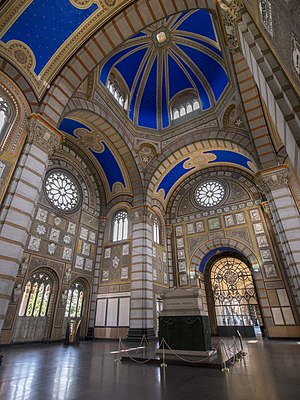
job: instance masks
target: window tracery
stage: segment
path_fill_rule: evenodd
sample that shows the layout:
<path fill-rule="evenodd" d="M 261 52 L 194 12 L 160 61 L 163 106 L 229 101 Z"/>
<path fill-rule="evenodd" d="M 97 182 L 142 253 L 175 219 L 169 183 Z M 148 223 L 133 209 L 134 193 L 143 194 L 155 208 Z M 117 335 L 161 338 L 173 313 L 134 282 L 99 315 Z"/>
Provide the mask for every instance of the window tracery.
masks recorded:
<path fill-rule="evenodd" d="M 208 180 L 198 186 L 195 192 L 195 199 L 198 204 L 204 207 L 212 207 L 217 205 L 224 199 L 225 193 L 225 189 L 224 185 L 220 182 L 215 180 Z"/>
<path fill-rule="evenodd" d="M 21 303 L 19 311 L 19 316 L 34 317 L 46 317 L 48 308 L 52 287 L 52 280 L 46 273 L 42 272 L 43 273 L 34 273 L 29 279 L 25 286 Z"/>
<path fill-rule="evenodd" d="M 45 190 L 46 196 L 50 203 L 56 208 L 63 211 L 74 211 L 78 207 L 80 200 L 80 194 L 78 185 L 73 176 L 69 174 L 62 170 L 55 170 L 50 172 L 47 176 L 45 180 Z"/>
<path fill-rule="evenodd" d="M 117 241 L 124 240 L 128 238 L 128 215 L 126 211 L 119 211 L 115 216 L 113 220 L 113 241 Z"/>
<path fill-rule="evenodd" d="M 80 282 L 74 282 L 68 292 L 65 311 L 65 317 L 78 318 L 82 316 L 83 305 L 85 294 L 84 285 Z"/>
<path fill-rule="evenodd" d="M 241 325 L 245 326 L 254 324 L 253 318 L 255 318 L 255 307 L 258 303 L 257 300 L 251 272 L 247 265 L 242 261 L 233 257 L 225 257 L 216 261 L 211 270 L 211 284 L 214 300 L 216 317 L 218 326 L 228 326 Z"/>

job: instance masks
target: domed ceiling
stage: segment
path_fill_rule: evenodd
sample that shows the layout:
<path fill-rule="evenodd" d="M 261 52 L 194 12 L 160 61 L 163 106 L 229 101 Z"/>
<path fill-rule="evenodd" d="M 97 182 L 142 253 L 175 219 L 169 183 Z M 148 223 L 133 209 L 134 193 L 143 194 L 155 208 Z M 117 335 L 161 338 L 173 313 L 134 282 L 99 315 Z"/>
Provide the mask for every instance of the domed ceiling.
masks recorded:
<path fill-rule="evenodd" d="M 199 97 L 200 109 L 204 111 L 213 107 L 217 103 L 228 84 L 228 80 L 222 55 L 211 15 L 207 10 L 201 9 L 196 11 L 184 12 L 171 16 L 149 27 L 133 36 L 128 40 L 104 62 L 100 70 L 100 81 L 106 86 L 111 73 L 125 87 L 128 94 L 127 114 L 130 119 L 136 126 L 160 130 L 169 127 L 171 123 L 170 107 L 175 100 L 182 95 Z"/>

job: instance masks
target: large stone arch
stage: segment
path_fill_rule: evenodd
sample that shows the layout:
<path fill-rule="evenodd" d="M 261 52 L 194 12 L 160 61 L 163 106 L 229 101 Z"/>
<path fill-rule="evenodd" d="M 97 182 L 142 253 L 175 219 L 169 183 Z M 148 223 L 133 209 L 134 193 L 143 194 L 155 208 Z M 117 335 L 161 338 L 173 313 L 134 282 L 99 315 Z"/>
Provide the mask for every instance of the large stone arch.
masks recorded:
<path fill-rule="evenodd" d="M 186 144 L 175 151 L 162 160 L 153 173 L 147 189 L 147 201 L 151 204 L 166 209 L 173 192 L 175 191 L 179 184 L 183 183 L 187 178 L 199 171 L 215 165 L 213 163 L 201 162 L 197 163 L 196 159 L 202 157 L 202 151 L 221 149 L 234 151 L 244 155 L 254 161 L 252 156 L 245 148 L 234 143 L 228 140 L 220 139 L 214 138 L 216 139 L 211 139 L 203 140 L 192 143 Z M 195 168 L 183 175 L 176 183 L 170 192 L 170 194 L 164 199 L 159 196 L 155 192 L 166 171 L 170 171 L 173 166 L 189 156 L 193 160 L 195 160 Z M 225 165 L 230 168 L 229 163 L 218 163 L 218 167 L 222 167 Z M 237 165 L 236 165 L 236 169 L 245 170 Z M 254 164 L 254 171 L 258 166 Z M 248 171 L 248 174 L 255 174 Z M 235 166 L 231 163 L 231 167 Z"/>
<path fill-rule="evenodd" d="M 222 252 L 223 251 L 230 249 L 239 253 L 245 256 L 248 260 L 251 266 L 257 271 L 260 267 L 260 262 L 255 254 L 252 249 L 243 242 L 236 239 L 222 238 L 207 241 L 198 246 L 194 251 L 190 259 L 190 271 L 197 271 L 203 274 L 205 266 L 204 264 L 202 272 L 198 269 L 202 267 L 203 258 L 205 260 L 206 255 L 215 250 Z M 215 255 L 211 253 L 211 256 Z"/>
<path fill-rule="evenodd" d="M 147 26 L 169 15 L 188 10 L 203 8 L 215 10 L 215 2 L 212 0 L 177 1 L 173 0 L 166 2 L 155 0 L 139 0 L 125 8 L 107 22 L 105 21 L 99 31 L 86 42 L 82 47 L 68 62 L 57 78 L 53 82 L 50 89 L 46 95 L 41 106 L 41 115 L 56 127 L 67 104 L 81 83 L 87 76 L 106 56 L 127 39 Z"/>
<path fill-rule="evenodd" d="M 192 255 L 190 262 L 190 274 L 198 277 L 198 284 L 201 295 L 202 302 L 205 306 L 209 316 L 212 332 L 213 334 L 217 334 L 217 325 L 215 319 L 214 303 L 210 279 L 210 271 L 215 262 L 223 256 L 231 256 L 245 262 L 251 272 L 253 282 L 256 292 L 259 307 L 262 312 L 262 307 L 265 296 L 265 286 L 260 268 L 260 264 L 256 255 L 245 243 L 235 239 L 222 238 L 220 239 L 209 240 L 199 245 Z M 263 319 L 272 311 L 264 307 L 262 315 Z"/>
<path fill-rule="evenodd" d="M 141 175 L 142 171 L 136 161 L 137 159 L 133 145 L 133 141 L 125 127 L 117 123 L 114 118 L 106 113 L 99 107 L 93 103 L 88 101 L 81 103 L 81 108 L 78 108 L 78 105 L 72 100 L 68 107 L 68 113 L 66 113 L 65 117 L 80 117 L 81 120 L 85 120 L 96 130 L 102 131 L 105 124 L 105 136 L 115 149 L 122 160 L 125 167 L 127 176 L 131 186 L 130 193 L 123 194 L 128 200 L 131 195 L 135 205 L 139 205 L 144 200 L 143 195 L 143 191 L 141 179 Z M 116 195 L 110 201 L 115 204 Z M 95 166 L 99 173 L 99 165 L 95 165 Z"/>

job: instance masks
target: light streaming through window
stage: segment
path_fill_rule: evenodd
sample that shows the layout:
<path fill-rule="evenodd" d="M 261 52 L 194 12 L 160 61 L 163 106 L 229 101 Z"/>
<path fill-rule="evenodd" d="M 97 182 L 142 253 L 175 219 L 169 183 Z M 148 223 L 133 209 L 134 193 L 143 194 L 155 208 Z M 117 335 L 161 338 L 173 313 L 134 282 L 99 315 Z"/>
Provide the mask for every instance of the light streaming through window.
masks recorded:
<path fill-rule="evenodd" d="M 31 276 L 25 287 L 19 311 L 19 316 L 36 317 L 44 317 L 47 315 L 47 311 L 51 292 L 52 281 L 48 275 L 44 273 L 36 273 Z"/>

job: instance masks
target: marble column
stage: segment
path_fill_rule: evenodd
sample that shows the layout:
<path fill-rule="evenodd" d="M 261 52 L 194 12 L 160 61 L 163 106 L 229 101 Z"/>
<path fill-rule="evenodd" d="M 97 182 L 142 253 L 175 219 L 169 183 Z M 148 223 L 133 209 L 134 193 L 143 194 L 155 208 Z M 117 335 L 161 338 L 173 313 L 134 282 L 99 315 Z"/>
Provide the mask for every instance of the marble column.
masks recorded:
<path fill-rule="evenodd" d="M 266 194 L 274 223 L 274 227 L 279 238 L 285 260 L 283 265 L 298 311 L 298 315 L 300 315 L 300 234 L 300 216 L 299 211 L 288 185 L 289 175 L 288 165 L 281 165 L 266 170 L 260 171 L 257 175 L 259 184 L 263 192 Z"/>
<path fill-rule="evenodd" d="M 49 157 L 60 144 L 61 140 L 61 134 L 39 116 L 34 114 L 29 119 L 27 139 L 9 187 L 6 198 L 2 206 L 0 217 L 0 332 L 6 315 L 7 308 L 13 289 L 16 275 L 21 263 L 24 249 L 32 222 L 34 211 L 39 194 L 42 188 L 43 180 L 48 163 Z"/>
<path fill-rule="evenodd" d="M 152 250 L 153 220 L 154 216 L 147 206 L 135 207 L 131 212 L 132 230 L 132 268 L 131 275 L 132 279 L 131 288 L 130 315 L 130 325 L 128 335 L 128 340 L 139 340 L 145 335 L 146 339 L 151 339 L 155 337 L 154 333 L 153 308 L 153 286 L 152 263 Z"/>

